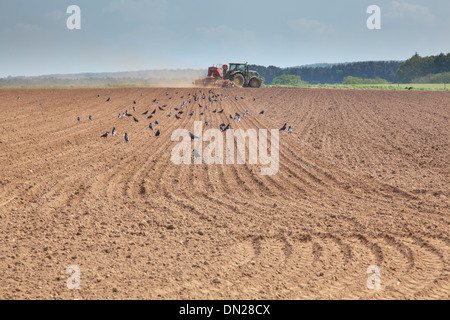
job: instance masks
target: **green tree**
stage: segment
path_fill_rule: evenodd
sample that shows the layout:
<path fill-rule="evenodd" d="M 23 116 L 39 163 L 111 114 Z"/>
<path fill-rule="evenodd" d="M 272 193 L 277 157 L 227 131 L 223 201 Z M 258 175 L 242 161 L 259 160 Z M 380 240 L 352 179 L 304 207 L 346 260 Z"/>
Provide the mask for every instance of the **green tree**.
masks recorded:
<path fill-rule="evenodd" d="M 284 74 L 273 79 L 272 84 L 272 85 L 277 86 L 298 86 L 307 85 L 308 83 L 304 81 L 302 81 L 300 76 L 296 75 L 294 75 Z"/>

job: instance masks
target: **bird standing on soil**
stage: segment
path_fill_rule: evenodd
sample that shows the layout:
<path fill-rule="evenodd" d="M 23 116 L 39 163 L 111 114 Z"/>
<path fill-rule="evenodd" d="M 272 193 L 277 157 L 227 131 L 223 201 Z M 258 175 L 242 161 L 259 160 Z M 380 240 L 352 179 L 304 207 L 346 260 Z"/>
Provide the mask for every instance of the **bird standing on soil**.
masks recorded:
<path fill-rule="evenodd" d="M 109 131 L 108 131 L 105 133 L 100 137 L 105 138 L 109 135 Z"/>
<path fill-rule="evenodd" d="M 127 144 L 129 141 L 129 137 L 127 133 L 126 132 L 124 137 Z"/>
<path fill-rule="evenodd" d="M 82 122 L 81 121 L 80 117 L 77 118 L 78 122 Z"/>
<path fill-rule="evenodd" d="M 160 130 L 158 129 L 155 135 L 156 136 L 160 136 Z"/>
<path fill-rule="evenodd" d="M 112 135 L 115 136 L 116 136 L 116 131 L 115 126 L 112 131 Z"/>
<path fill-rule="evenodd" d="M 147 115 L 149 111 L 148 110 L 141 115 Z"/>
<path fill-rule="evenodd" d="M 133 117 L 133 118 L 135 122 L 139 122 L 139 120 L 137 118 Z"/>
<path fill-rule="evenodd" d="M 283 127 L 278 130 L 283 131 L 286 129 L 287 123 L 285 123 Z"/>
<path fill-rule="evenodd" d="M 194 157 L 199 158 L 201 157 L 200 153 L 195 149 L 193 150 L 194 154 Z"/>
<path fill-rule="evenodd" d="M 264 110 L 262 111 L 258 114 L 262 114 L 260 115 L 264 114 Z"/>
<path fill-rule="evenodd" d="M 151 122 L 149 125 L 149 127 L 153 132 L 153 126 Z"/>
<path fill-rule="evenodd" d="M 292 133 L 292 128 L 290 125 L 287 132 L 289 133 L 287 134 L 290 134 Z"/>
<path fill-rule="evenodd" d="M 105 101 L 108 102 L 110 101 L 110 97 Z"/>
<path fill-rule="evenodd" d="M 90 114 L 89 116 L 89 120 L 92 120 L 92 116 Z"/>

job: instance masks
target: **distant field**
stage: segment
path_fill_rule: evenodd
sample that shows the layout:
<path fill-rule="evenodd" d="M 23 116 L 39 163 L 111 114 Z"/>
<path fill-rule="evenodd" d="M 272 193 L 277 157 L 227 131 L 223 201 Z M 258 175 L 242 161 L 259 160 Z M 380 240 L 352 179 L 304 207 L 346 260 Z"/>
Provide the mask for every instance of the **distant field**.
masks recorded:
<path fill-rule="evenodd" d="M 364 84 L 359 85 L 355 84 L 354 85 L 334 84 L 320 84 L 318 85 L 311 85 L 299 86 L 306 88 L 334 88 L 357 89 L 390 90 L 408 90 L 411 86 L 413 89 L 411 90 L 428 91 L 449 91 L 450 84 L 443 85 L 445 84 L 370 84 L 372 85 Z M 266 86 L 269 87 L 276 87 L 274 86 Z"/>
<path fill-rule="evenodd" d="M 363 85 L 365 84 L 359 85 L 349 85 L 337 84 L 339 85 L 331 84 L 327 84 L 323 85 L 310 86 L 313 87 L 331 87 L 344 88 L 367 89 L 374 89 L 397 90 L 406 90 L 411 87 L 414 88 L 411 90 L 420 90 L 443 91 L 448 91 L 450 85 L 438 84 L 381 84 Z"/>

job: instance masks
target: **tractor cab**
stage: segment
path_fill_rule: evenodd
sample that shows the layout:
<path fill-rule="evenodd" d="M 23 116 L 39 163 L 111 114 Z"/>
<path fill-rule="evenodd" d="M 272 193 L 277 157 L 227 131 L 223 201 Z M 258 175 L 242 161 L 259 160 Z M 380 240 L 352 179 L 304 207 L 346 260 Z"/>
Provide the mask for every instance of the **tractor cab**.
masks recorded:
<path fill-rule="evenodd" d="M 239 71 L 245 73 L 248 71 L 248 64 L 240 63 L 230 63 L 230 66 L 229 71 L 232 72 Z"/>

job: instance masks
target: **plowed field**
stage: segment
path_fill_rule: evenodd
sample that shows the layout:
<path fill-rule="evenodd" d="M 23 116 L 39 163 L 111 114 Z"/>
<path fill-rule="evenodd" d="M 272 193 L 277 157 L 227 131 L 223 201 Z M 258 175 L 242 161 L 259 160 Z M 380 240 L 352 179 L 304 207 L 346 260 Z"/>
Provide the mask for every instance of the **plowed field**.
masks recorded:
<path fill-rule="evenodd" d="M 0 299 L 448 299 L 450 292 L 450 204 L 449 200 L 450 172 L 450 92 L 408 92 L 324 89 L 292 89 L 272 88 L 250 89 L 148 88 L 117 88 L 113 89 L 0 89 Z M 171 151 L 177 143 L 170 140 L 173 130 L 183 127 L 193 133 L 195 120 L 211 123 L 211 129 L 230 122 L 234 129 L 280 129 L 284 123 L 292 126 L 293 133 L 280 132 L 278 175 L 266 176 L 260 174 L 261 164 L 177 165 L 171 162 Z M 69 290 L 67 268 L 74 265 L 80 268 L 81 289 Z M 369 266 L 378 266 L 380 280 L 378 290 L 367 286 Z M 189 108 L 176 120 L 175 115 L 185 100 Z M 239 122 L 228 117 L 237 113 L 242 115 L 247 109 L 249 114 Z M 117 131 L 117 136 L 100 137 L 114 127 Z M 130 117 L 118 118 L 127 109 L 139 122 Z M 148 127 L 153 120 L 160 121 L 153 132 Z M 209 100 L 212 91 L 218 95 L 213 105 Z M 194 101 L 194 93 L 199 95 L 200 101 Z M 153 119 L 146 118 L 156 109 Z M 124 132 L 131 138 L 125 143 Z"/>

